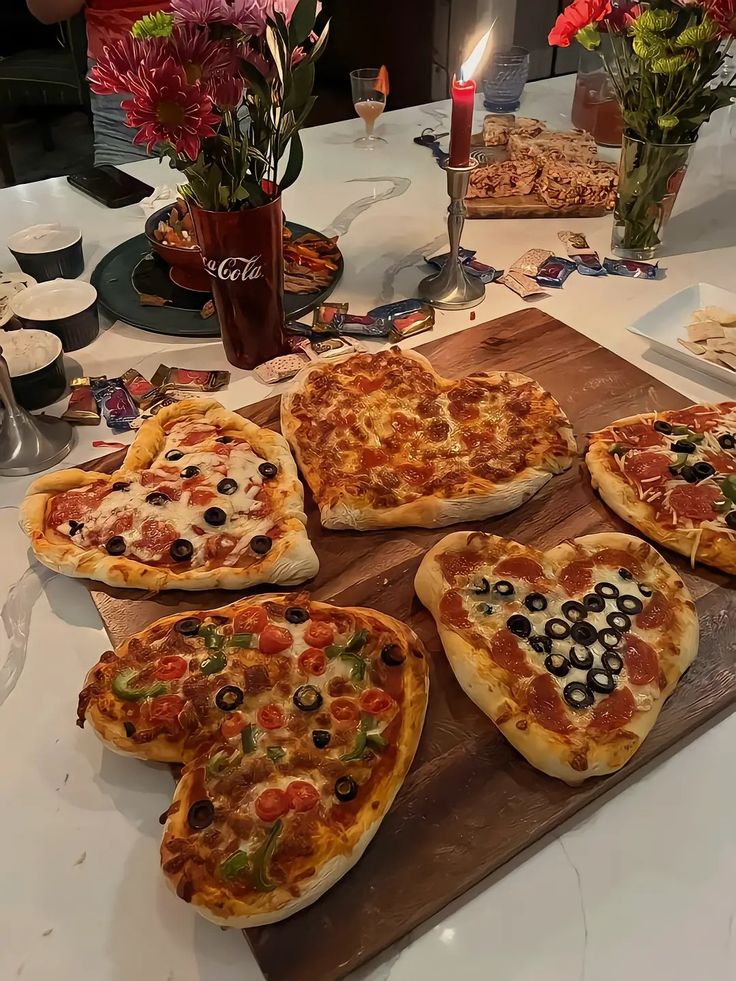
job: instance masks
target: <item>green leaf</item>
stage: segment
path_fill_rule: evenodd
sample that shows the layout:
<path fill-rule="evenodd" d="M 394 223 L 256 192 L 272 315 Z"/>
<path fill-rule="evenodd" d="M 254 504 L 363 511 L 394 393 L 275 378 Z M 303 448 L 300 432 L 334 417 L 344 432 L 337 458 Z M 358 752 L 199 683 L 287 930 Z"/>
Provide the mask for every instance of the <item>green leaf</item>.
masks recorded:
<path fill-rule="evenodd" d="M 284 110 L 288 112 L 301 109 L 308 100 L 314 88 L 315 76 L 315 68 L 312 62 L 305 60 L 298 65 L 287 80 L 285 88 Z"/>
<path fill-rule="evenodd" d="M 292 48 L 296 48 L 309 37 L 314 28 L 317 12 L 317 0 L 300 0 L 293 13 L 289 29 L 289 43 Z"/>
<path fill-rule="evenodd" d="M 283 85 L 285 75 L 286 61 L 284 54 L 282 42 L 275 27 L 269 23 L 266 27 L 266 42 L 274 62 L 279 80 Z"/>
<path fill-rule="evenodd" d="M 280 182 L 280 189 L 282 192 L 296 181 L 302 169 L 304 156 L 302 142 L 298 132 L 293 135 L 291 140 L 289 158 L 287 165 Z"/>
<path fill-rule="evenodd" d="M 317 40 L 313 46 L 309 54 L 309 60 L 313 63 L 317 61 L 324 51 L 329 36 L 330 26 L 330 22 L 328 21 L 322 30 Z"/>
<path fill-rule="evenodd" d="M 590 51 L 597 49 L 600 46 L 601 40 L 599 32 L 595 24 L 590 24 L 583 28 L 576 34 L 575 39 L 581 46 Z"/>
<path fill-rule="evenodd" d="M 262 103 L 266 103 L 269 98 L 268 87 L 267 82 L 255 66 L 245 60 L 241 60 L 239 64 L 240 73 Z"/>

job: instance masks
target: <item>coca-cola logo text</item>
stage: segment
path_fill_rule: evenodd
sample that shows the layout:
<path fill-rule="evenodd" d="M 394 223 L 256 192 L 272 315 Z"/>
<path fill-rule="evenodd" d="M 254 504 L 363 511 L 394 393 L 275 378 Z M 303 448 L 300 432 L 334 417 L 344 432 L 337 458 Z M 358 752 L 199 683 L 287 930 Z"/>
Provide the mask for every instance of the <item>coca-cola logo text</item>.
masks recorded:
<path fill-rule="evenodd" d="M 204 265 L 208 273 L 215 278 L 225 281 L 233 282 L 251 280 L 263 278 L 262 255 L 256 255 L 249 258 L 241 257 L 231 257 L 220 260 L 214 259 L 204 259 Z"/>

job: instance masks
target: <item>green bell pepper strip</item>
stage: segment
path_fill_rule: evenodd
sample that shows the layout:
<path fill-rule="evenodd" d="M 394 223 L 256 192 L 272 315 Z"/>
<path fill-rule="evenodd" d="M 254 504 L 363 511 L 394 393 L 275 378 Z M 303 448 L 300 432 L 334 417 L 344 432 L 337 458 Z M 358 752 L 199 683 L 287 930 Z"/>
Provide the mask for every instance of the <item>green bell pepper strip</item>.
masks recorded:
<path fill-rule="evenodd" d="M 612 444 L 609 448 L 608 453 L 616 457 L 625 455 L 631 448 L 630 447 L 618 442 Z"/>
<path fill-rule="evenodd" d="M 340 758 L 342 762 L 349 762 L 361 759 L 367 747 L 370 746 L 375 749 L 381 750 L 385 748 L 387 743 L 383 736 L 377 731 L 376 727 L 377 723 L 374 717 L 370 715 L 364 714 L 361 718 L 360 726 L 356 735 L 356 740 L 352 749 L 349 753 L 342 755 Z"/>
<path fill-rule="evenodd" d="M 351 665 L 350 679 L 361 681 L 364 679 L 367 665 L 365 660 L 358 653 L 365 645 L 370 635 L 369 631 L 365 628 L 352 635 L 345 645 L 332 644 L 325 648 L 325 654 L 330 660 L 339 657 L 344 658 Z"/>
<path fill-rule="evenodd" d="M 118 698 L 125 701 L 139 701 L 146 698 L 154 698 L 169 691 L 169 686 L 162 682 L 158 681 L 146 686 L 136 688 L 130 684 L 132 680 L 139 672 L 134 668 L 130 667 L 122 670 L 112 680 L 112 692 Z"/>
<path fill-rule="evenodd" d="M 275 763 L 277 763 L 286 756 L 286 750 L 280 746 L 271 746 L 266 749 L 267 756 Z"/>
<path fill-rule="evenodd" d="M 345 651 L 348 653 L 355 653 L 364 647 L 370 635 L 368 628 L 364 628 L 354 633 L 345 646 Z"/>
<path fill-rule="evenodd" d="M 736 504 L 736 475 L 728 475 L 723 481 L 720 486 L 723 496 Z"/>
<path fill-rule="evenodd" d="M 204 659 L 201 664 L 201 670 L 204 675 L 210 675 L 222 672 L 227 665 L 227 659 L 222 651 L 214 651 L 211 655 Z"/>
<path fill-rule="evenodd" d="M 671 435 L 675 436 L 682 437 L 692 442 L 699 443 L 703 442 L 705 436 L 704 434 L 695 432 L 685 425 L 676 425 L 672 427 Z"/>
<path fill-rule="evenodd" d="M 243 753 L 248 755 L 254 752 L 257 746 L 257 741 L 261 734 L 261 730 L 250 722 L 243 730 L 241 734 L 241 742 Z"/>
<path fill-rule="evenodd" d="M 251 861 L 246 851 L 237 850 L 221 863 L 219 869 L 219 874 L 221 878 L 228 879 L 234 878 L 245 871 L 250 871 L 251 867 Z"/>
<path fill-rule="evenodd" d="M 256 635 L 253 633 L 240 633 L 231 635 L 227 640 L 227 646 L 243 649 L 252 648 L 256 647 Z"/>
<path fill-rule="evenodd" d="M 688 454 L 682 453 L 678 453 L 676 459 L 674 463 L 670 465 L 670 469 L 674 469 L 679 470 L 687 464 Z"/>
<path fill-rule="evenodd" d="M 218 632 L 216 626 L 212 624 L 208 624 L 199 628 L 199 634 L 203 637 L 205 648 L 209 650 L 220 650 L 224 645 L 225 639 L 222 634 Z"/>
<path fill-rule="evenodd" d="M 712 509 L 718 513 L 725 513 L 731 510 L 733 503 L 732 501 L 724 497 L 716 500 L 712 503 Z"/>
<path fill-rule="evenodd" d="M 242 757 L 238 751 L 231 755 L 224 751 L 217 751 L 207 764 L 207 775 L 211 777 L 219 777 L 228 769 L 238 763 Z"/>
<path fill-rule="evenodd" d="M 271 859 L 275 850 L 278 838 L 283 829 L 283 822 L 279 819 L 274 824 L 265 840 L 252 856 L 252 880 L 254 887 L 260 891 L 271 891 L 276 887 L 269 877 L 269 868 Z"/>

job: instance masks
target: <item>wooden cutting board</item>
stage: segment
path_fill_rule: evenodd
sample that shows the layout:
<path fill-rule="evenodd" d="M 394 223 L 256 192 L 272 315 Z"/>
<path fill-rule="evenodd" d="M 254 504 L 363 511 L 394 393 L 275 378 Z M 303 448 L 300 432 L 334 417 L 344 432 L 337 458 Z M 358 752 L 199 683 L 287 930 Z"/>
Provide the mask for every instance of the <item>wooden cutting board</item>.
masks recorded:
<path fill-rule="evenodd" d="M 512 748 L 462 692 L 447 664 L 432 620 L 413 594 L 413 577 L 424 551 L 447 532 L 443 530 L 404 529 L 369 533 L 332 532 L 321 529 L 310 493 L 306 492 L 310 533 L 322 565 L 311 587 L 316 598 L 376 608 L 407 622 L 423 638 L 430 655 L 431 684 L 427 721 L 413 768 L 377 835 L 359 864 L 317 903 L 280 924 L 247 931 L 247 938 L 268 981 L 335 981 L 378 954 L 518 854 L 734 703 L 736 696 L 736 651 L 731 639 L 736 629 L 736 600 L 725 576 L 700 566 L 693 573 L 682 558 L 665 553 L 682 574 L 697 600 L 702 632 L 700 656 L 668 703 L 640 753 L 620 772 L 573 789 L 534 770 Z M 440 371 L 456 378 L 471 370 L 504 368 L 526 372 L 554 393 L 572 420 L 582 450 L 586 433 L 631 413 L 687 404 L 681 396 L 567 326 L 532 308 L 420 347 Z M 513 513 L 473 526 L 545 548 L 563 539 L 605 530 L 630 531 L 594 494 L 581 458 L 567 473 L 550 481 L 537 496 Z M 114 644 L 171 611 L 217 606 L 232 599 L 232 594 L 214 593 L 149 596 L 91 585 L 91 593 Z M 278 399 L 274 397 L 242 411 L 257 422 L 278 428 Z M 120 453 L 106 457 L 100 469 L 111 470 L 122 459 Z"/>

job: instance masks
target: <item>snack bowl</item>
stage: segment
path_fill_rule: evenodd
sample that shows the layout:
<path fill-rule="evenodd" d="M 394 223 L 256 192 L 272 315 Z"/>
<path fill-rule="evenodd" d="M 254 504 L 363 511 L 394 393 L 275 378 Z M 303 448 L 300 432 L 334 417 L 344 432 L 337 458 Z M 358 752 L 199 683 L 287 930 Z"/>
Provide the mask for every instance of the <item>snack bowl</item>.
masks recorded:
<path fill-rule="evenodd" d="M 9 237 L 7 245 L 22 270 L 39 282 L 44 282 L 59 278 L 74 279 L 83 273 L 84 263 L 81 229 L 56 223 L 33 225 L 17 231 Z"/>
<path fill-rule="evenodd" d="M 204 267 L 200 248 L 196 245 L 191 248 L 179 247 L 155 240 L 154 233 L 160 222 L 167 222 L 174 205 L 170 204 L 149 216 L 145 224 L 145 234 L 153 249 L 170 267 L 169 277 L 177 286 L 197 292 L 211 292 L 210 278 Z"/>
<path fill-rule="evenodd" d="M 18 403 L 28 410 L 43 408 L 58 400 L 66 390 L 66 381 L 61 340 L 55 335 L 47 331 L 31 329 L 21 329 L 10 331 L 0 330 L 0 347 L 8 364 L 12 388 Z"/>
<path fill-rule="evenodd" d="M 96 289 L 88 283 L 64 279 L 55 279 L 29 287 L 10 299 L 10 308 L 22 327 L 48 331 L 54 334 L 61 340 L 65 352 L 73 351 L 86 346 L 94 340 L 99 331 L 99 321 Z"/>

